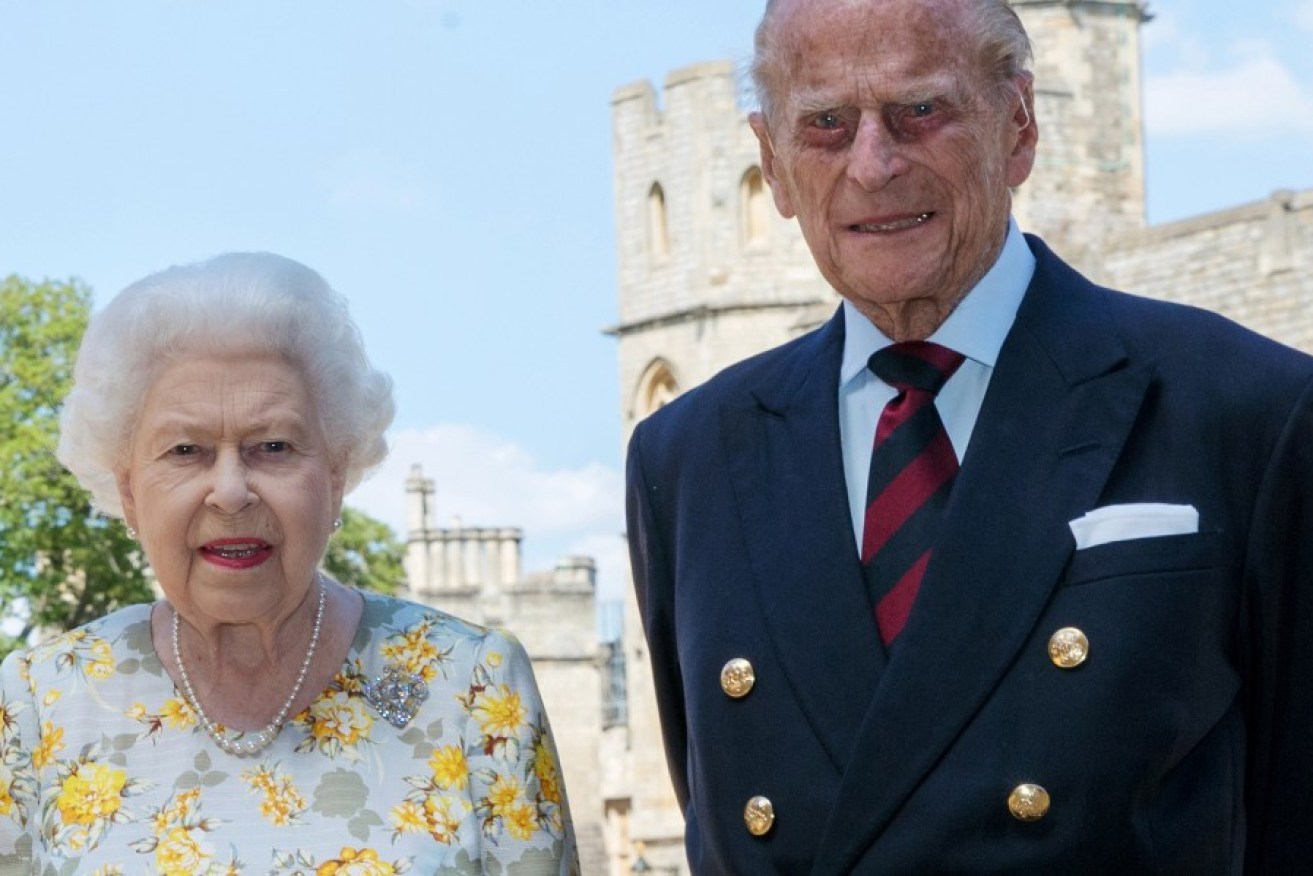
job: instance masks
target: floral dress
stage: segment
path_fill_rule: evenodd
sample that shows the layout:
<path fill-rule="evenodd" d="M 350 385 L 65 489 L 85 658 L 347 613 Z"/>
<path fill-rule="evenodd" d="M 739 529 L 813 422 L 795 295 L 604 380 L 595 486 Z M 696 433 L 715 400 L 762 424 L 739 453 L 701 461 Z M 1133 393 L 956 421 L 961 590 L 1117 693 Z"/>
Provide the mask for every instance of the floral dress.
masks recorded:
<path fill-rule="evenodd" d="M 364 593 L 364 612 L 350 652 L 332 685 L 288 724 L 270 747 L 249 759 L 227 755 L 214 744 L 167 675 L 151 644 L 149 606 L 132 606 L 6 659 L 0 669 L 0 874 L 314 874 L 318 876 L 386 876 L 390 874 L 577 874 L 577 858 L 557 756 L 528 658 L 516 640 L 417 604 Z M 366 695 L 389 668 L 424 678 L 430 694 L 401 728 L 380 716 L 388 701 Z"/>

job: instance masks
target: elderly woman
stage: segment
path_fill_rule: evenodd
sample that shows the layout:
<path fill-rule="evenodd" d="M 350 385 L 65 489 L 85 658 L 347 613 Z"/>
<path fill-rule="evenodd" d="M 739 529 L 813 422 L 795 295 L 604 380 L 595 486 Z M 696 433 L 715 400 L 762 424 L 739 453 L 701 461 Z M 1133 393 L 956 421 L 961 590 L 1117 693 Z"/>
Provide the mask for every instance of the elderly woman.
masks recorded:
<path fill-rule="evenodd" d="M 64 416 L 59 456 L 109 515 L 121 516 L 139 541 L 165 599 L 123 610 L 4 660 L 0 683 L 0 872 L 221 874 L 566 873 L 577 871 L 574 841 L 553 742 L 526 653 L 515 640 L 424 606 L 354 591 L 317 570 L 347 493 L 386 453 L 382 434 L 393 416 L 390 381 L 370 367 L 344 301 L 312 270 L 276 255 L 234 254 L 156 274 L 127 288 L 93 319 L 83 342 Z"/>

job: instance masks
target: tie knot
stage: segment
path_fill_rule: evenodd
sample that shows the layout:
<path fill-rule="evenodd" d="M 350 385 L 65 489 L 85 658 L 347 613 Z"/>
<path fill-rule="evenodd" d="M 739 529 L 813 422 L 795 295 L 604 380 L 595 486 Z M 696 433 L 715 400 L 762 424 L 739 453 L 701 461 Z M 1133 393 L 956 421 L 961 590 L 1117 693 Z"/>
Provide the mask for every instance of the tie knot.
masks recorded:
<path fill-rule="evenodd" d="M 964 361 L 963 355 L 938 344 L 925 341 L 911 341 L 892 344 L 872 354 L 868 362 L 869 369 L 884 382 L 902 391 L 915 390 L 936 394 Z"/>

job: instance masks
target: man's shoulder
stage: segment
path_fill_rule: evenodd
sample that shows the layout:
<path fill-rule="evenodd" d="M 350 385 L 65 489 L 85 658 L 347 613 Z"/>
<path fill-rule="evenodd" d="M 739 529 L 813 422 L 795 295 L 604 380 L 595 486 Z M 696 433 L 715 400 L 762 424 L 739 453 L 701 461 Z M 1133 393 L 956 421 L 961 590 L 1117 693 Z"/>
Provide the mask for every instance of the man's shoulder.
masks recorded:
<path fill-rule="evenodd" d="M 1278 342 L 1213 311 L 1179 301 L 1159 299 L 1095 284 L 1048 250 L 1037 238 L 1029 238 L 1038 260 L 1035 285 L 1043 290 L 1047 303 L 1029 311 L 1023 303 L 1023 322 L 1044 309 L 1061 311 L 1068 326 L 1078 324 L 1087 330 L 1112 332 L 1133 358 L 1153 361 L 1167 368 L 1174 364 L 1187 368 L 1218 367 L 1228 362 L 1248 361 L 1252 367 L 1284 369 L 1294 375 L 1313 375 L 1313 357 Z"/>
<path fill-rule="evenodd" d="M 1219 367 L 1252 371 L 1257 378 L 1262 372 L 1283 371 L 1296 378 L 1313 376 L 1313 357 L 1260 333 L 1216 312 L 1186 303 L 1146 297 L 1132 293 L 1099 288 L 1106 306 L 1115 319 L 1121 336 L 1131 350 L 1165 366 L 1175 362 L 1188 367 L 1201 369 L 1211 373 Z"/>

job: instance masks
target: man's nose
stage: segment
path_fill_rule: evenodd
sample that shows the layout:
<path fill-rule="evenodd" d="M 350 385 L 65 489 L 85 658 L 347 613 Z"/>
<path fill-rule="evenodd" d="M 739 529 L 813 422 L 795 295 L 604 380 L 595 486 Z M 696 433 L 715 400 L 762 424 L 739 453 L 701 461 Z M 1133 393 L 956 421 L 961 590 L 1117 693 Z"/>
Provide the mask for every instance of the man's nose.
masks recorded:
<path fill-rule="evenodd" d="M 863 113 L 850 147 L 850 157 L 847 174 L 864 190 L 872 192 L 880 190 L 896 177 L 906 172 L 907 164 L 900 145 L 888 128 L 878 113 Z"/>
<path fill-rule="evenodd" d="M 212 508 L 227 514 L 236 514 L 258 501 L 258 497 L 251 488 L 249 469 L 240 452 L 235 450 L 224 450 L 217 454 L 212 471 L 211 493 L 207 498 L 207 504 Z"/>

